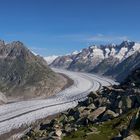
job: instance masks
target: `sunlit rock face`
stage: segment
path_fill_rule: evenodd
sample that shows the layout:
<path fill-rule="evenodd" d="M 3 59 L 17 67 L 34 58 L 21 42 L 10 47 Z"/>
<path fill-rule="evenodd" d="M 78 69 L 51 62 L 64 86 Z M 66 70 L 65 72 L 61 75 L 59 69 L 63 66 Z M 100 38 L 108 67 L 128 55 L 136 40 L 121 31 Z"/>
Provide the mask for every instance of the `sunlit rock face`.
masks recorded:
<path fill-rule="evenodd" d="M 53 91 L 54 88 L 57 87 L 58 81 L 57 73 L 56 75 L 48 66 L 45 60 L 41 57 L 35 55 L 27 48 L 25 46 L 22 42 L 18 41 L 14 41 L 14 42 L 8 44 L 3 41 L 0 41 L 0 92 L 4 93 L 6 96 L 11 97 L 19 97 L 17 96 L 30 98 L 44 94 L 49 94 L 51 89 Z"/>

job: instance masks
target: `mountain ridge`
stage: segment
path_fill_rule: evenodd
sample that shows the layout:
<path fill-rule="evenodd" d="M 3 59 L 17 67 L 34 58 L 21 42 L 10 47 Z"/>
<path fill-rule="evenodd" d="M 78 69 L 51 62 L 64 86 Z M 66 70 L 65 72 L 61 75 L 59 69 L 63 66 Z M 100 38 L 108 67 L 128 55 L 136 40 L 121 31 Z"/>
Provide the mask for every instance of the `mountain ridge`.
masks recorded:
<path fill-rule="evenodd" d="M 124 79 L 127 76 L 124 76 L 120 75 L 124 78 L 120 79 L 118 75 L 114 75 L 113 71 L 115 68 L 118 69 L 117 66 L 121 66 L 118 64 L 124 64 L 124 62 L 129 63 L 131 63 L 129 59 L 131 58 L 128 58 L 134 55 L 135 58 L 135 53 L 138 52 L 139 54 L 140 50 L 140 44 L 132 41 L 124 41 L 120 44 L 118 45 L 110 44 L 106 45 L 102 45 L 96 46 L 98 45 L 92 45 L 87 48 L 82 49 L 79 53 L 72 55 L 74 54 L 63 56 L 58 57 L 49 65 L 53 67 L 64 68 L 70 70 L 76 71 L 80 71 L 103 74 L 109 76 L 113 76 L 111 77 L 115 78 L 120 81 Z M 129 66 L 128 72 L 132 71 L 130 67 Z M 136 64 L 133 66 L 137 65 L 139 64 Z M 134 63 L 138 63 L 138 60 L 137 62 Z"/>
<path fill-rule="evenodd" d="M 64 80 L 61 76 L 52 71 L 48 66 L 46 61 L 42 57 L 34 55 L 23 43 L 19 41 L 15 41 L 11 43 L 7 43 L 7 45 L 4 41 L 0 41 L 0 90 L 7 98 L 11 99 L 15 98 L 28 99 L 36 97 L 44 96 L 45 97 L 52 95 L 56 92 L 61 90 L 62 87 L 63 89 Z"/>

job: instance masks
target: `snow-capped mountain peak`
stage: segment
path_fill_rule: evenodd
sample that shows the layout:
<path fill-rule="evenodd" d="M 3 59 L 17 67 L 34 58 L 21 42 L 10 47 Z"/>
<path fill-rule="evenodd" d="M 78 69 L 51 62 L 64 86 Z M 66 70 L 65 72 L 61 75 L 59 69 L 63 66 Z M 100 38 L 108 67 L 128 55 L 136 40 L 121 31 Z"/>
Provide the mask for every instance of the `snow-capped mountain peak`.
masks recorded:
<path fill-rule="evenodd" d="M 104 60 L 104 63 L 107 58 L 107 60 L 111 59 L 113 64 L 115 60 L 116 61 L 120 63 L 121 62 L 128 58 L 130 56 L 134 54 L 135 52 L 140 51 L 140 44 L 138 43 L 128 41 L 124 41 L 119 45 L 114 44 L 104 45 L 92 45 L 87 48 L 85 48 L 79 52 L 77 51 L 75 51 L 72 53 L 71 54 L 60 57 L 57 58 L 53 57 L 53 61 L 55 58 L 55 60 L 51 65 L 53 66 L 60 67 L 60 66 L 64 68 L 80 70 L 84 70 L 84 71 L 92 69 Z"/>
<path fill-rule="evenodd" d="M 95 45 L 93 45 L 88 47 L 91 49 L 95 49 L 99 48 Z"/>
<path fill-rule="evenodd" d="M 76 49 L 75 51 L 70 54 L 74 55 L 77 55 L 79 53 Z"/>

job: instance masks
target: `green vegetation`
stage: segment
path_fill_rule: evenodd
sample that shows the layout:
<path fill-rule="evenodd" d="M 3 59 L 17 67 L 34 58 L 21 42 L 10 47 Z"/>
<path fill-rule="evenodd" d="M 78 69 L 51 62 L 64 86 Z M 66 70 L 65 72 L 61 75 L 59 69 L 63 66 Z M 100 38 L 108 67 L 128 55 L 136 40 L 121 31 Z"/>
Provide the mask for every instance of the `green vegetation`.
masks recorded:
<path fill-rule="evenodd" d="M 106 140 L 110 139 L 118 134 L 118 131 L 117 130 L 113 130 L 110 125 L 109 127 L 107 124 L 103 125 L 98 125 L 100 126 L 95 125 L 82 128 L 81 128 L 77 131 L 69 135 L 64 137 L 63 140 L 85 140 L 86 137 L 86 140 L 93 140 L 94 137 L 94 140 Z"/>
<path fill-rule="evenodd" d="M 122 116 L 109 121 L 107 121 L 102 124 L 94 124 L 87 127 L 83 127 L 72 133 L 67 136 L 63 137 L 63 140 L 86 140 L 84 139 L 89 140 L 109 140 L 116 136 L 123 130 L 127 129 L 130 123 L 132 117 L 137 114 L 138 109 L 134 109 L 123 115 Z M 137 130 L 135 130 L 135 132 L 138 136 L 140 133 L 140 124 L 137 123 Z"/>

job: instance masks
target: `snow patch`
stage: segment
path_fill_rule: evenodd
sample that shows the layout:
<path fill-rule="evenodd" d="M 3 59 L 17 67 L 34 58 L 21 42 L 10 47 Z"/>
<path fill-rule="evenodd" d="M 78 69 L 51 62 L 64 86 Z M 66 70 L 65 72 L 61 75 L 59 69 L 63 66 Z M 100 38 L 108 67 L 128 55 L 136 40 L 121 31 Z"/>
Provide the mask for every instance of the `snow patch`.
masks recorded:
<path fill-rule="evenodd" d="M 119 59 L 119 60 L 123 60 L 121 59 L 125 58 L 126 53 L 128 52 L 128 48 L 124 47 L 123 46 L 115 57 Z"/>
<path fill-rule="evenodd" d="M 92 52 L 93 57 L 99 57 L 104 58 L 103 51 L 103 50 L 96 48 L 97 49 L 93 49 L 93 54 Z"/>
<path fill-rule="evenodd" d="M 77 55 L 79 53 L 76 49 L 73 53 L 72 51 L 72 55 Z"/>
<path fill-rule="evenodd" d="M 140 44 L 139 43 L 135 43 L 135 44 L 129 51 L 126 56 L 126 58 L 127 58 L 132 55 L 136 52 L 139 51 L 140 53 Z"/>
<path fill-rule="evenodd" d="M 106 51 L 105 56 L 105 58 L 108 58 L 109 57 L 110 49 L 109 48 L 105 48 L 105 53 Z"/>
<path fill-rule="evenodd" d="M 48 62 L 46 63 L 50 64 L 59 56 L 54 55 L 52 56 L 44 57 L 44 59 Z"/>

